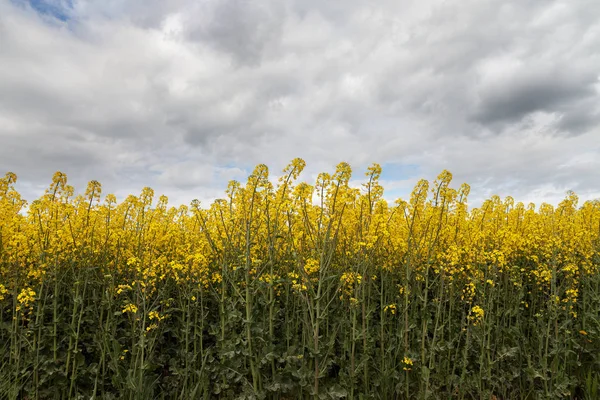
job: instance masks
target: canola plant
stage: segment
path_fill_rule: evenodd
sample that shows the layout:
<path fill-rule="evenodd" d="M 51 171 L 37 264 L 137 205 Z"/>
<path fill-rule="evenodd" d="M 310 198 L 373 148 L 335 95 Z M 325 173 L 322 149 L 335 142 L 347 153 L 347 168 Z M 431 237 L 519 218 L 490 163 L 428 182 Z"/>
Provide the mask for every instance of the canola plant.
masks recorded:
<path fill-rule="evenodd" d="M 164 195 L 156 199 L 150 187 L 117 203 L 115 195 L 102 196 L 100 182 L 91 181 L 83 195 L 75 195 L 64 174 L 57 171 L 44 195 L 28 204 L 14 188 L 17 177 L 9 172 L 0 183 L 0 399 L 83 398 L 172 399 L 211 398 L 286 399 L 314 398 L 383 399 L 499 399 L 600 398 L 600 201 L 579 203 L 572 192 L 557 206 L 524 204 L 494 196 L 475 209 L 468 209 L 469 185 L 451 188 L 452 175 L 444 170 L 435 182 L 419 181 L 408 201 L 386 202 L 379 180 L 382 168 L 375 164 L 368 169 L 362 188 L 350 187 L 351 167 L 341 162 L 333 174 L 321 173 L 313 185 L 297 181 L 305 162 L 296 158 L 286 168 L 274 185 L 264 164 L 257 166 L 245 184 L 230 181 L 224 197 L 205 207 L 195 200 L 188 206 L 170 207 Z"/>

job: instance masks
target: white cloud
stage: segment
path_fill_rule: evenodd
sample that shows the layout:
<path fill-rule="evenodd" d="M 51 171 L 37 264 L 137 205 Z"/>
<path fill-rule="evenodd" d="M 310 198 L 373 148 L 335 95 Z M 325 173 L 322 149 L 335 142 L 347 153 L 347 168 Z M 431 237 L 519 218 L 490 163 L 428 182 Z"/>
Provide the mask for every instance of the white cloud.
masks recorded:
<path fill-rule="evenodd" d="M 0 7 L 0 171 L 16 171 L 24 194 L 29 198 L 39 195 L 57 168 L 67 173 L 71 182 L 83 190 L 87 180 L 100 179 L 106 192 L 136 193 L 147 185 L 179 202 L 220 197 L 228 179 L 243 179 L 256 163 L 267 163 L 275 176 L 295 156 L 307 160 L 306 178 L 334 169 L 339 161 L 349 161 L 358 180 L 371 162 L 419 166 L 408 169 L 410 176 L 385 176 L 391 195 L 408 195 L 411 185 L 421 176 L 432 179 L 444 168 L 454 172 L 457 187 L 462 181 L 472 184 L 472 204 L 495 192 L 521 199 L 557 202 L 572 188 L 584 199 L 597 197 L 600 105 L 598 86 L 600 24 L 593 16 L 600 12 L 600 4 L 587 1 L 501 1 L 363 2 L 326 3 L 309 0 L 219 1 L 157 0 L 81 1 L 51 3 L 67 20 L 53 18 L 51 12 L 3 1 Z"/>

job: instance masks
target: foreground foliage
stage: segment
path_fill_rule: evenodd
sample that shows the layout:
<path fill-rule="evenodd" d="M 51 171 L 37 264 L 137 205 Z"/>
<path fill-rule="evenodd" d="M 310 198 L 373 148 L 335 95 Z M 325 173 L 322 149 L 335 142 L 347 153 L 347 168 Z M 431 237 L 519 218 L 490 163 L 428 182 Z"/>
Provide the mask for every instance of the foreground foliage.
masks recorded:
<path fill-rule="evenodd" d="M 452 190 L 450 173 L 444 171 L 432 185 L 422 179 L 408 201 L 385 202 L 379 179 L 382 170 L 375 164 L 368 171 L 361 190 L 349 186 L 351 167 L 341 162 L 333 175 L 321 173 L 314 186 L 296 181 L 305 164 L 298 158 L 286 168 L 275 186 L 270 183 L 266 166 L 258 165 L 245 185 L 231 181 L 224 198 L 203 209 L 196 200 L 188 207 L 170 208 L 164 195 L 154 201 L 151 188 L 118 204 L 112 194 L 102 199 L 100 183 L 91 181 L 84 195 L 75 196 L 64 174 L 56 173 L 45 195 L 27 206 L 13 187 L 17 176 L 9 173 L 0 182 L 0 398 L 115 398 L 138 399 L 163 398 L 443 398 L 519 399 L 552 398 L 598 399 L 600 375 L 600 202 L 587 202 L 578 208 L 577 197 L 571 193 L 555 208 L 545 203 L 538 208 L 494 196 L 477 209 L 467 210 L 468 184 Z"/>

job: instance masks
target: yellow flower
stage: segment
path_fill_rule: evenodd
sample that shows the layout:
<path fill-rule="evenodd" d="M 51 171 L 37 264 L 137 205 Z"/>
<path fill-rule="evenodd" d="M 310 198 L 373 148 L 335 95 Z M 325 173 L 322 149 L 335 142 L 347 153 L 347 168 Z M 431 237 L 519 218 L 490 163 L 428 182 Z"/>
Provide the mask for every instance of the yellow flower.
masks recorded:
<path fill-rule="evenodd" d="M 126 290 L 130 290 L 132 289 L 130 285 L 126 284 L 124 285 L 118 285 L 117 288 L 117 294 L 121 294 L 122 292 Z"/>
<path fill-rule="evenodd" d="M 156 311 L 151 311 L 148 313 L 148 317 L 150 320 L 154 320 L 161 321 L 167 317 L 168 316 L 164 316 L 160 315 L 160 313 Z"/>
<path fill-rule="evenodd" d="M 481 322 L 485 314 L 484 309 L 477 305 L 473 307 L 472 308 L 470 312 L 469 319 L 474 323 L 472 324 L 476 325 Z"/>
<path fill-rule="evenodd" d="M 5 299 L 4 295 L 8 293 L 8 291 L 5 287 L 4 285 L 0 284 L 0 301 Z"/>
<path fill-rule="evenodd" d="M 393 315 L 397 314 L 396 313 L 397 308 L 396 304 L 391 304 L 384 307 L 384 312 L 388 312 L 388 311 Z"/>
<path fill-rule="evenodd" d="M 132 304 L 128 304 L 122 309 L 122 313 L 129 313 L 136 314 L 138 310 L 138 308 L 136 305 Z"/>
<path fill-rule="evenodd" d="M 32 308 L 32 303 L 35 301 L 36 293 L 33 289 L 29 288 L 24 288 L 17 297 L 17 300 L 19 304 L 16 308 L 16 312 L 22 309 L 22 307 L 29 307 L 31 312 Z"/>
<path fill-rule="evenodd" d="M 462 293 L 461 299 L 466 301 L 470 303 L 473 299 L 475 295 L 476 287 L 474 283 L 473 282 L 469 282 L 465 287 L 463 290 L 463 295 Z"/>
<path fill-rule="evenodd" d="M 220 273 L 213 273 L 211 279 L 213 283 L 217 284 L 222 282 L 222 277 Z"/>
<path fill-rule="evenodd" d="M 304 266 L 304 269 L 308 276 L 309 275 L 310 275 L 318 273 L 319 269 L 320 269 L 320 265 L 319 261 L 313 258 L 308 258 Z"/>

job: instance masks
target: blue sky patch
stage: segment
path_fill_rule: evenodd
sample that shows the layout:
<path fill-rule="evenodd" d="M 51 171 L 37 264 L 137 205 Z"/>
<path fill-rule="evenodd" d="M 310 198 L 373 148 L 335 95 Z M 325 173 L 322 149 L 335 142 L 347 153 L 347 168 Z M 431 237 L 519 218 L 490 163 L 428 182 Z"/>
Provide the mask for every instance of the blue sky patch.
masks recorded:
<path fill-rule="evenodd" d="M 33 9 L 42 15 L 54 18 L 64 22 L 70 20 L 70 12 L 73 6 L 73 0 L 13 0 L 13 3 L 23 6 L 29 5 Z"/>
<path fill-rule="evenodd" d="M 382 165 L 382 173 L 380 179 L 383 180 L 403 180 L 408 179 L 414 177 L 418 173 L 419 169 L 419 165 L 415 164 L 386 163 Z"/>

